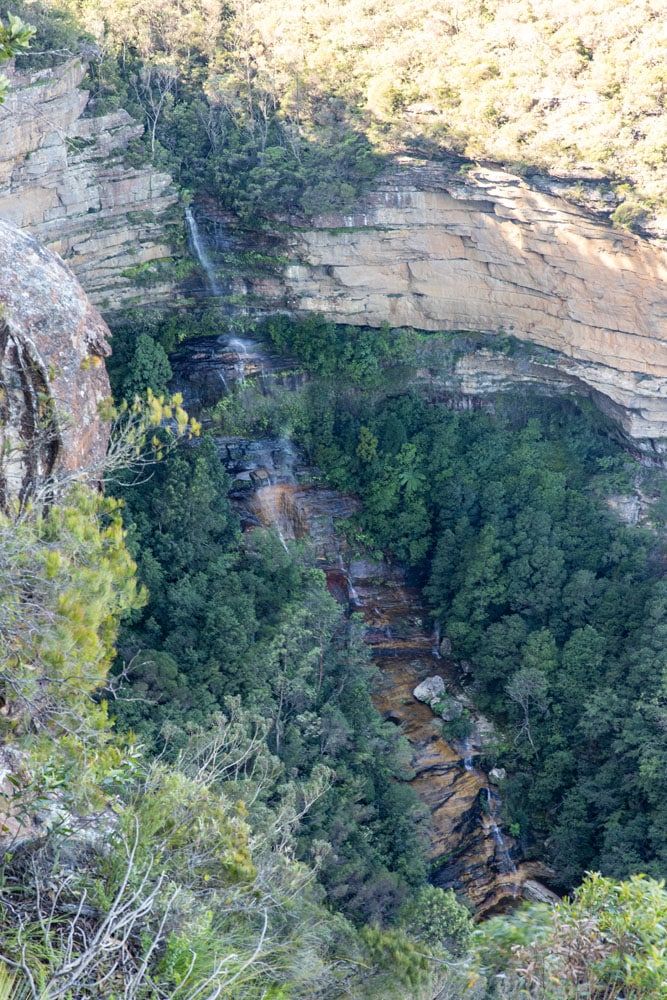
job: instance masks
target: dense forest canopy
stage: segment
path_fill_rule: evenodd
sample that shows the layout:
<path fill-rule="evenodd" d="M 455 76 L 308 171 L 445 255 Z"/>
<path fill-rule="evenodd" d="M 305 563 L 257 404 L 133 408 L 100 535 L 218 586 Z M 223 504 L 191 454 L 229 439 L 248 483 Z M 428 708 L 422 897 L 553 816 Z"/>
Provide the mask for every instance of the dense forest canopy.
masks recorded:
<path fill-rule="evenodd" d="M 661 734 L 666 659 L 664 557 L 652 532 L 621 526 L 603 505 L 600 496 L 624 483 L 624 456 L 596 426 L 596 418 L 572 412 L 567 406 L 519 399 L 497 404 L 495 418 L 479 412 L 452 413 L 414 393 L 390 396 L 370 390 L 362 366 L 355 374 L 363 388 L 349 388 L 356 368 L 346 368 L 347 391 L 342 395 L 335 376 L 311 394 L 301 437 L 313 460 L 340 489 L 360 493 L 364 504 L 352 527 L 353 537 L 406 563 L 423 586 L 440 632 L 451 641 L 454 657 L 471 663 L 475 703 L 504 720 L 507 742 L 498 747 L 498 757 L 511 773 L 505 794 L 508 819 L 529 843 L 535 835 L 545 845 L 562 882 L 570 887 L 592 868 L 621 877 L 638 870 L 664 873 L 664 791 L 660 780 L 664 750 Z M 303 327 L 286 338 L 293 352 L 302 343 Z M 274 340 L 285 338 L 285 323 L 270 324 Z M 344 356 L 345 333 L 341 333 L 338 357 Z"/>

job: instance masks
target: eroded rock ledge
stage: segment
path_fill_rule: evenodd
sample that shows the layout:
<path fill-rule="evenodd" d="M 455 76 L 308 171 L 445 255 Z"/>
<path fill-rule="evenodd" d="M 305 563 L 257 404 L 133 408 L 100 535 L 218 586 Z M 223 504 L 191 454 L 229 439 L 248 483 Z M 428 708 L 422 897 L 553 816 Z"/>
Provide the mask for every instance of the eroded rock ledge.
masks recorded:
<path fill-rule="evenodd" d="M 108 440 L 107 428 L 98 415 L 99 405 L 111 392 L 102 358 L 109 353 L 108 328 L 96 309 L 91 305 L 76 278 L 57 256 L 43 248 L 32 237 L 0 221 L 0 507 L 12 498 L 25 496 L 34 485 L 52 473 L 79 473 L 100 468 Z"/>
<path fill-rule="evenodd" d="M 143 132 L 143 126 L 122 109 L 99 117 L 84 117 L 90 94 L 80 88 L 87 66 L 76 57 L 58 66 L 29 73 L 10 71 L 10 89 L 5 103 L 0 109 L 0 218 L 32 233 L 39 241 L 66 259 L 95 304 L 110 312 L 139 301 L 142 305 L 164 302 L 173 291 L 173 282 L 156 281 L 138 289 L 134 268 L 168 258 L 174 253 L 165 224 L 165 214 L 178 200 L 169 175 L 147 166 L 131 168 L 122 156 L 129 143 Z"/>
<path fill-rule="evenodd" d="M 478 167 L 463 172 L 455 167 L 406 160 L 384 175 L 352 214 L 319 216 L 291 238 L 291 256 L 296 262 L 286 269 L 284 278 L 290 307 L 299 311 L 317 311 L 338 322 L 372 326 L 412 327 L 426 331 L 472 331 L 509 336 L 549 350 L 548 357 L 529 362 L 475 352 L 457 360 L 456 371 L 461 393 L 472 395 L 503 390 L 522 382 L 589 394 L 616 420 L 631 445 L 648 456 L 667 460 L 667 253 L 663 245 L 617 231 L 560 198 L 534 189 L 524 180 L 503 171 Z"/>

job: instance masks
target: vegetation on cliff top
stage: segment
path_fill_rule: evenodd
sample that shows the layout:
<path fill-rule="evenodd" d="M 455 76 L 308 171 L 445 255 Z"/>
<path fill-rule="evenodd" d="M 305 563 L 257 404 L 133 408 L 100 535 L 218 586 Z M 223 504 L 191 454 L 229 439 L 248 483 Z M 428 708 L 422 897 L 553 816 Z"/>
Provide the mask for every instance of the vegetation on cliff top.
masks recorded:
<path fill-rule="evenodd" d="M 47 47 L 63 50 L 63 10 L 75 19 L 69 47 L 77 49 L 76 32 L 87 31 L 102 47 L 91 68 L 93 96 L 99 110 L 123 105 L 146 121 L 145 154 L 171 170 L 184 188 L 208 191 L 243 216 L 257 220 L 263 211 L 312 213 L 344 208 L 378 171 L 384 154 L 403 150 L 437 158 L 443 151 L 502 162 L 521 171 L 539 170 L 575 178 L 570 193 L 578 197 L 576 179 L 611 178 L 620 202 L 614 219 L 625 226 L 664 210 L 667 178 L 665 21 L 662 0 L 570 0 L 557 6 L 532 0 L 385 0 L 371 4 L 363 0 L 288 2 L 281 0 L 217 0 L 176 5 L 136 0 L 102 4 L 97 0 L 45 0 L 57 19 L 38 17 Z M 27 0 L 20 0 L 20 12 L 41 9 Z"/>

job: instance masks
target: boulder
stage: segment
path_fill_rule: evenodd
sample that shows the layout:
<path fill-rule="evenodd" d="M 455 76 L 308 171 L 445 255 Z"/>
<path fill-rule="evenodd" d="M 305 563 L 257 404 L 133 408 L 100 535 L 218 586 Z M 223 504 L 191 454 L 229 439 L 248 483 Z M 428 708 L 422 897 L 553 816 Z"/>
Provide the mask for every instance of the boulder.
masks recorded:
<path fill-rule="evenodd" d="M 523 898 L 530 902 L 537 903 L 541 903 L 551 905 L 555 905 L 560 902 L 560 898 L 552 891 L 535 879 L 526 879 L 523 884 L 522 889 L 522 894 Z"/>
<path fill-rule="evenodd" d="M 440 640 L 439 649 L 440 655 L 445 658 L 451 656 L 452 650 L 452 645 L 451 640 L 447 637 L 445 637 Z"/>
<path fill-rule="evenodd" d="M 413 691 L 413 695 L 417 700 L 430 705 L 435 702 L 439 701 L 445 693 L 445 684 L 443 678 L 439 675 L 434 675 L 423 680 Z"/>
<path fill-rule="evenodd" d="M 489 772 L 488 776 L 491 783 L 498 785 L 506 779 L 507 775 L 506 769 L 502 768 L 494 767 Z"/>
<path fill-rule="evenodd" d="M 441 710 L 440 714 L 442 719 L 447 722 L 450 722 L 461 717 L 463 713 L 464 709 L 462 704 L 456 700 L 452 699 L 447 704 L 445 708 Z"/>

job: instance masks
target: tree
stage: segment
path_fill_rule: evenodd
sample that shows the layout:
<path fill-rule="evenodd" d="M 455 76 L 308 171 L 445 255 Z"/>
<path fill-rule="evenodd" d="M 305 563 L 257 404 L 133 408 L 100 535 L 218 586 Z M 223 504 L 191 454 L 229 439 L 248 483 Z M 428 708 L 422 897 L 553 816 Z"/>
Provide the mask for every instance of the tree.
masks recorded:
<path fill-rule="evenodd" d="M 479 955 L 482 965 L 493 975 L 501 974 L 506 985 L 517 990 L 519 995 L 533 998 L 552 997 L 556 1000 L 574 1000 L 582 996 L 649 998 L 662 998 L 667 980 L 667 954 L 664 947 L 664 923 L 667 916 L 667 893 L 662 883 L 639 876 L 617 883 L 593 873 L 586 876 L 571 900 L 564 900 L 552 908 L 533 906 L 509 920 L 494 918 L 483 927 L 478 936 Z"/>
<path fill-rule="evenodd" d="M 373 463 L 377 457 L 378 439 L 366 426 L 361 426 L 359 433 L 359 440 L 356 451 L 357 455 L 362 462 L 369 464 Z"/>
<path fill-rule="evenodd" d="M 469 910 L 457 900 L 453 890 L 444 890 L 430 885 L 422 888 L 410 902 L 401 910 L 401 923 L 412 937 L 434 948 L 442 948 L 455 955 L 464 954 L 468 950 L 473 932 L 472 918 Z"/>
<path fill-rule="evenodd" d="M 147 334 L 142 332 L 136 339 L 134 350 L 120 388 L 121 397 L 131 402 L 137 395 L 143 397 L 149 388 L 156 395 L 166 393 L 168 384 L 172 376 L 172 372 L 168 357 L 163 347 Z"/>
<path fill-rule="evenodd" d="M 173 101 L 178 79 L 174 66 L 143 63 L 131 79 L 132 84 L 138 101 L 144 109 L 149 128 L 151 159 L 155 162 L 158 128 L 162 116 Z"/>
<path fill-rule="evenodd" d="M 554 636 L 550 630 L 545 628 L 529 634 L 524 645 L 521 656 L 522 669 L 541 672 L 547 677 L 553 679 L 556 673 L 558 664 L 558 651 Z"/>
<path fill-rule="evenodd" d="M 543 671 L 532 667 L 523 667 L 512 676 L 506 688 L 507 694 L 511 701 L 518 705 L 522 713 L 521 725 L 515 738 L 518 742 L 523 736 L 527 739 L 533 751 L 536 750 L 531 727 L 535 719 L 541 717 L 546 712 L 548 704 L 547 694 L 549 686 L 547 676 Z"/>
<path fill-rule="evenodd" d="M 119 617 L 145 603 L 145 594 L 136 581 L 134 564 L 126 548 L 118 502 L 77 486 L 60 502 L 45 509 L 29 508 L 19 520 L 0 514 L 0 594 L 0 680 L 6 712 L 14 718 L 16 725 L 50 732 L 67 731 L 76 739 L 92 739 L 103 710 L 93 704 L 93 695 L 106 684 Z"/>
<path fill-rule="evenodd" d="M 471 653 L 479 644 L 482 632 L 489 620 L 492 607 L 502 597 L 503 591 L 500 575 L 502 562 L 497 531 L 493 525 L 485 525 L 461 555 L 458 585 L 458 589 L 451 603 L 451 622 L 448 627 L 448 635 L 462 643 L 462 652 Z"/>
<path fill-rule="evenodd" d="M 25 24 L 21 19 L 9 12 L 6 23 L 0 20 L 0 64 L 11 59 L 18 53 L 26 50 L 35 34 L 35 29 L 29 25 Z M 10 83 L 5 76 L 0 75 L 0 105 L 5 98 Z"/>

